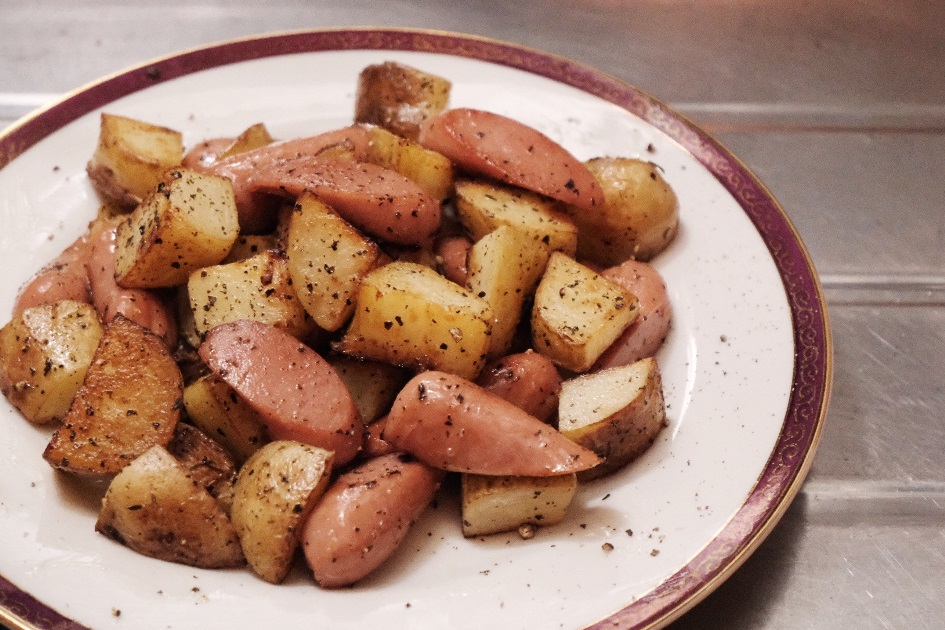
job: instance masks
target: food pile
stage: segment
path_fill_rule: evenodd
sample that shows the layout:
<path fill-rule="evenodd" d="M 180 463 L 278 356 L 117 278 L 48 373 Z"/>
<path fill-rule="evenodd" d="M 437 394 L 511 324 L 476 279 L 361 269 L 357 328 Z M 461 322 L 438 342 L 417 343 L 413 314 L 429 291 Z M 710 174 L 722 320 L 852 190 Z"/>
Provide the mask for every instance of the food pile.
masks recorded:
<path fill-rule="evenodd" d="M 462 533 L 473 537 L 559 523 L 579 483 L 613 473 L 640 456 L 667 422 L 656 353 L 667 333 L 671 315 L 665 285 L 649 262 L 673 240 L 678 226 L 678 201 L 656 165 L 642 159 L 604 156 L 582 162 L 539 131 L 497 113 L 449 106 L 450 81 L 412 67 L 389 62 L 366 67 L 359 76 L 353 124 L 311 137 L 276 141 L 261 122 L 232 138 L 210 139 L 186 150 L 179 131 L 105 112 L 87 174 L 105 204 L 86 232 L 20 290 L 11 319 L 0 331 L 0 389 L 27 420 L 53 430 L 42 457 L 59 472 L 108 482 L 95 530 L 147 556 L 206 568 L 248 565 L 265 581 L 284 581 L 300 549 L 318 585 L 329 588 L 354 584 L 389 558 L 449 475 L 459 476 Z"/>

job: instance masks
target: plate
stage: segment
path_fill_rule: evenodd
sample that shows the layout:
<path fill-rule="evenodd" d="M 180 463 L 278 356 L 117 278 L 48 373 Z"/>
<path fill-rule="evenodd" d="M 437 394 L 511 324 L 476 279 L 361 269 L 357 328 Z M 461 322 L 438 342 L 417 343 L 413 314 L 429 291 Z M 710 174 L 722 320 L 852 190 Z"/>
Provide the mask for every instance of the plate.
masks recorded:
<path fill-rule="evenodd" d="M 104 628 L 120 625 L 138 628 L 315 626 L 338 628 L 659 627 L 679 616 L 723 582 L 770 532 L 800 487 L 814 454 L 824 419 L 832 370 L 829 325 L 813 263 L 786 214 L 757 178 L 718 142 L 657 100 L 630 85 L 581 64 L 513 44 L 445 32 L 359 29 L 285 33 L 229 42 L 176 54 L 108 77 L 13 125 L 0 139 L 0 245 L 7 267 L 0 281 L 0 312 L 9 314 L 16 288 L 81 232 L 99 205 L 83 169 L 95 145 L 101 110 L 135 117 L 183 131 L 187 146 L 209 136 L 232 135 L 262 120 L 278 138 L 312 134 L 351 122 L 356 76 L 365 65 L 395 59 L 452 80 L 451 105 L 493 110 L 537 127 L 583 159 L 605 154 L 643 157 L 658 164 L 681 200 L 680 237 L 654 262 L 668 283 L 675 324 L 658 358 L 663 370 L 670 425 L 642 458 L 617 475 L 582 486 L 565 522 L 524 541 L 514 534 L 467 540 L 460 533 L 457 502 L 445 497 L 415 525 L 402 548 L 381 570 L 351 589 L 319 590 L 300 567 L 283 586 L 264 583 L 247 570 L 205 571 L 142 557 L 93 532 L 99 494 L 53 472 L 40 457 L 51 430 L 29 426 L 4 400 L 0 409 L 4 438 L 0 445 L 0 619 L 15 627 Z"/>

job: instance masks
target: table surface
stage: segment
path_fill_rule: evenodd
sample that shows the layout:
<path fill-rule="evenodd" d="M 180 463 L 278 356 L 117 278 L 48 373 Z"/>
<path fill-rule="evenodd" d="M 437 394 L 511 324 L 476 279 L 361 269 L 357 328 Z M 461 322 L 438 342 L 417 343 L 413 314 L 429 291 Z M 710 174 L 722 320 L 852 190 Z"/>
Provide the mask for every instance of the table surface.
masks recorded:
<path fill-rule="evenodd" d="M 672 628 L 941 628 L 945 602 L 945 388 L 945 80 L 945 3 L 877 0 L 825 2 L 786 1 L 538 0 L 505 3 L 494 0 L 388 0 L 384 2 L 284 0 L 269 6 L 243 1 L 0 0 L 0 128 L 89 80 L 177 50 L 231 38 L 291 29 L 349 26 L 399 26 L 453 30 L 524 44 L 584 62 L 636 85 L 691 118 L 743 159 L 781 202 L 806 243 L 823 282 L 832 325 L 835 356 L 833 393 L 820 448 L 806 483 L 772 534 L 731 578 Z"/>

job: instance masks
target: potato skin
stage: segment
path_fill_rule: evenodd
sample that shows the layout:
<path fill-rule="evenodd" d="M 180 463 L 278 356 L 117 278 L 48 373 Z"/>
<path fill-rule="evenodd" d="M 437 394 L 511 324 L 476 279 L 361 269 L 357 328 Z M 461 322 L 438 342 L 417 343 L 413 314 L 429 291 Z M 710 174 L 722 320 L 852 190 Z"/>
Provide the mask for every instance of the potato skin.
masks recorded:
<path fill-rule="evenodd" d="M 305 524 L 302 536 L 304 554 L 318 584 L 326 589 L 350 585 L 369 575 L 394 553 L 412 526 L 433 498 L 444 474 L 399 452 L 374 458 L 343 474 L 332 484 L 318 503 Z"/>
<path fill-rule="evenodd" d="M 271 437 L 275 440 L 293 440 L 334 451 L 336 464 L 340 466 L 352 460 L 361 448 L 364 426 L 352 396 L 332 366 L 316 352 L 278 328 L 249 319 L 217 326 L 208 333 L 198 352 L 210 369 L 237 391 L 263 418 Z"/>
<path fill-rule="evenodd" d="M 72 301 L 62 301 L 28 308 L 0 329 L 0 390 L 29 421 L 40 424 L 57 420 L 65 416 L 76 393 L 81 385 L 103 333 L 103 329 L 96 311 L 90 304 Z"/>
<path fill-rule="evenodd" d="M 44 459 L 54 468 L 83 475 L 106 476 L 118 472 L 139 455 L 155 445 L 166 446 L 172 438 L 181 414 L 183 382 L 180 370 L 163 341 L 149 331 L 119 314 L 107 325 L 84 380 L 59 428 L 54 433 L 43 454 Z"/>

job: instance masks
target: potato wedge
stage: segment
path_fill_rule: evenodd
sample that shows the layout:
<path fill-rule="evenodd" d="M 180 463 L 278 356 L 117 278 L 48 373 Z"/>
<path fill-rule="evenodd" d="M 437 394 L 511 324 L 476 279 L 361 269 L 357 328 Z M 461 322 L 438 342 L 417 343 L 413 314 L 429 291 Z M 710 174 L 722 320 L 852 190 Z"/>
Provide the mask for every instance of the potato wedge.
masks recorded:
<path fill-rule="evenodd" d="M 55 432 L 42 455 L 50 465 L 63 471 L 92 476 L 106 476 L 118 472 L 134 459 L 154 445 L 166 446 L 172 439 L 180 414 L 183 385 L 181 373 L 164 342 L 157 335 L 121 316 L 116 316 L 106 327 L 83 382 L 59 428 Z"/>
<path fill-rule="evenodd" d="M 568 507 L 576 494 L 577 478 L 575 473 L 548 477 L 522 477 L 467 474 L 461 476 L 462 529 L 464 536 L 471 537 L 518 530 L 523 525 L 547 526 L 559 523 L 566 517 Z"/>
<path fill-rule="evenodd" d="M 563 382 L 559 408 L 559 430 L 567 437 L 595 452 L 605 460 L 600 466 L 582 474 L 581 479 L 590 479 L 614 472 L 634 460 L 649 447 L 666 424 L 666 414 L 660 370 L 655 359 L 647 358 L 630 365 L 612 368 L 580 376 Z"/>
<path fill-rule="evenodd" d="M 411 376 L 407 370 L 383 362 L 359 359 L 354 357 L 333 354 L 326 358 L 350 391 L 364 423 L 369 424 L 377 420 L 389 410 L 390 406 L 397 394 Z"/>
<path fill-rule="evenodd" d="M 354 298 L 362 278 L 384 258 L 377 244 L 363 235 L 328 206 L 309 193 L 304 193 L 296 202 L 289 217 L 286 244 L 287 265 L 297 295 L 302 305 L 319 327 L 329 331 L 336 331 L 346 323 L 354 311 Z"/>
<path fill-rule="evenodd" d="M 336 348 L 344 353 L 404 366 L 444 370 L 473 379 L 484 365 L 489 344 L 492 315 L 488 303 L 429 268 L 420 264 L 395 262 L 376 269 L 364 277 L 360 286 L 353 320 Z"/>
<path fill-rule="evenodd" d="M 488 353 L 490 360 L 506 355 L 509 351 L 523 314 L 523 306 L 532 295 L 550 257 L 550 249 L 541 242 L 530 237 L 527 233 L 503 224 L 492 232 L 484 236 L 473 245 L 468 254 L 466 285 L 472 293 L 486 300 L 492 311 L 492 333 Z"/>
<path fill-rule="evenodd" d="M 531 318 L 533 345 L 534 349 L 550 358 L 561 367 L 576 372 L 583 372 L 589 369 L 600 356 L 638 316 L 639 307 L 637 297 L 616 283 L 603 277 L 563 254 L 553 253 L 536 291 Z"/>
<path fill-rule="evenodd" d="M 167 169 L 180 165 L 183 158 L 183 148 L 182 135 L 177 131 L 127 117 L 104 113 L 101 117 L 99 137 L 97 147 L 87 166 L 88 175 L 94 186 L 102 195 L 126 208 L 132 208 L 142 201 L 156 186 Z"/>
<path fill-rule="evenodd" d="M 452 162 L 441 154 L 426 148 L 414 141 L 397 135 L 381 127 L 371 127 L 369 131 L 370 138 L 366 159 L 370 162 L 395 171 L 413 181 L 434 198 L 442 201 L 452 194 L 455 171 Z"/>
<path fill-rule="evenodd" d="M 191 272 L 204 267 L 220 263 L 228 254 L 239 234 L 237 212 L 231 184 L 227 179 L 181 168 L 168 170 L 155 190 L 117 228 L 115 254 L 115 275 L 117 283 L 124 287 L 145 288 L 171 287 L 186 283 Z"/>
<path fill-rule="evenodd" d="M 417 139 L 421 123 L 428 118 L 437 115 L 447 108 L 452 83 L 443 78 L 400 63 L 388 61 L 380 64 L 366 66 L 359 75 L 355 103 L 355 121 L 359 123 L 371 123 L 385 128 L 397 135 L 413 140 Z"/>
<path fill-rule="evenodd" d="M 329 486 L 333 463 L 333 452 L 294 441 L 276 441 L 268 444 L 255 453 L 241 468 L 236 482 L 231 517 L 246 559 L 255 573 L 268 582 L 281 583 L 288 573 L 300 539 L 302 527 L 318 500 Z"/>
<path fill-rule="evenodd" d="M 243 261 L 206 267 L 191 274 L 188 283 L 188 292 L 195 319 L 195 331 L 202 337 L 211 329 L 222 324 L 247 319 L 274 325 L 301 339 L 311 331 L 315 325 L 298 299 L 285 256 L 273 251 L 266 251 Z"/>
<path fill-rule="evenodd" d="M 223 150 L 218 159 L 225 159 L 237 154 L 256 149 L 271 144 L 274 140 L 264 123 L 257 123 L 252 125 L 245 130 L 228 146 Z"/>
<path fill-rule="evenodd" d="M 216 375 L 211 373 L 196 380 L 185 388 L 183 394 L 183 403 L 189 418 L 195 425 L 222 445 L 235 459 L 238 463 L 242 463 L 269 441 L 263 418 L 224 381 Z"/>
<path fill-rule="evenodd" d="M 29 422 L 41 424 L 60 419 L 68 412 L 71 403 L 82 383 L 104 331 L 96 311 L 90 304 L 73 301 L 61 301 L 28 308 L 0 329 L 0 390 Z"/>
<path fill-rule="evenodd" d="M 95 526 L 96 531 L 142 554 L 163 560 L 204 568 L 240 567 L 244 560 L 236 531 L 218 501 L 207 492 L 170 453 L 160 446 L 153 446 L 131 462 L 112 480 L 104 496 L 100 513 Z"/>
<path fill-rule="evenodd" d="M 478 240 L 503 225 L 511 226 L 529 235 L 535 240 L 547 246 L 553 251 L 558 251 L 573 256 L 577 249 L 578 231 L 572 220 L 560 210 L 561 205 L 532 192 L 509 186 L 478 180 L 462 179 L 455 183 L 455 203 L 459 219 L 471 233 L 474 240 Z"/>
<path fill-rule="evenodd" d="M 603 266 L 618 265 L 629 259 L 648 261 L 664 250 L 675 237 L 679 227 L 679 205 L 675 193 L 655 164 L 632 158 L 601 157 L 590 160 L 585 163 L 601 184 L 605 195 L 604 204 L 590 208 L 572 208 L 567 212 L 579 228 L 577 255 Z"/>

